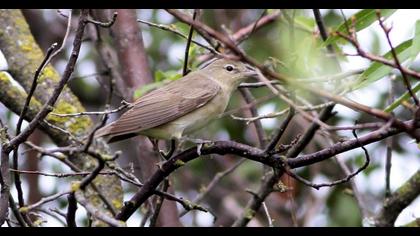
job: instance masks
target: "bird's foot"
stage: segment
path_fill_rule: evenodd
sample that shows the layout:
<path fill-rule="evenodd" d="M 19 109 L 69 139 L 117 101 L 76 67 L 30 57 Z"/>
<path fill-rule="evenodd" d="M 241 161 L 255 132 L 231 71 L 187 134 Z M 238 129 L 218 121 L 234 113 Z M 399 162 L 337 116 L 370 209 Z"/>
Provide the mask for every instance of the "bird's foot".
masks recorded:
<path fill-rule="evenodd" d="M 153 149 L 159 153 L 161 157 L 167 160 L 173 155 L 176 149 L 176 143 L 175 139 L 172 139 L 170 144 L 170 148 L 166 153 L 164 150 L 160 149 L 159 150 L 158 139 L 149 138 L 153 146 Z"/>
<path fill-rule="evenodd" d="M 204 144 L 210 144 L 214 142 L 210 140 L 197 139 L 185 137 L 184 137 L 180 139 L 183 141 L 189 141 L 193 143 L 197 144 L 197 153 L 200 157 L 201 155 L 201 150 Z"/>
<path fill-rule="evenodd" d="M 159 149 L 158 151 L 161 156 L 162 157 L 166 160 L 170 159 L 175 151 L 176 147 L 174 146 L 172 146 L 171 149 L 166 152 L 163 150 Z"/>
<path fill-rule="evenodd" d="M 155 164 L 157 166 L 159 170 L 164 170 L 162 168 L 163 164 L 167 161 L 165 160 L 166 161 L 161 161 Z"/>

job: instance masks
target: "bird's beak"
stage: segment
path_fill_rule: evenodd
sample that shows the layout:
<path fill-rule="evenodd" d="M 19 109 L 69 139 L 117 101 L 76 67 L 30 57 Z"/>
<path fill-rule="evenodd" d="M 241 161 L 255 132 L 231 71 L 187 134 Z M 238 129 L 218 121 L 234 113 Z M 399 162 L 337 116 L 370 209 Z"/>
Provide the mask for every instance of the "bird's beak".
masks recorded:
<path fill-rule="evenodd" d="M 248 65 L 245 65 L 246 70 L 245 72 L 245 76 L 248 78 L 256 78 L 258 74 L 257 73 L 255 69 L 256 68 L 254 68 L 251 66 L 247 64 Z"/>

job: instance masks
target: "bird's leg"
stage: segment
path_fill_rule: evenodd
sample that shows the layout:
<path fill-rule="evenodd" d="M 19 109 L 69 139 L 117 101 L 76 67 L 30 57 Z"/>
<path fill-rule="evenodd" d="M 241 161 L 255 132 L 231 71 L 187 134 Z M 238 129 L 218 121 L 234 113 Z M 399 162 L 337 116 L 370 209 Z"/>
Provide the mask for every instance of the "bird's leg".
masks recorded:
<path fill-rule="evenodd" d="M 176 143 L 174 139 L 171 140 L 171 145 L 170 149 L 166 154 L 164 150 L 159 149 L 158 141 L 160 140 L 152 138 L 149 137 L 149 139 L 153 146 L 153 150 L 159 153 L 161 157 L 162 157 L 166 160 L 168 160 L 173 154 L 176 149 Z"/>
<path fill-rule="evenodd" d="M 204 144 L 209 144 L 214 142 L 209 140 L 198 139 L 190 138 L 185 136 L 180 139 L 180 140 L 185 141 L 189 141 L 193 143 L 197 144 L 197 153 L 200 157 L 201 155 L 201 150 Z"/>
<path fill-rule="evenodd" d="M 169 150 L 166 154 L 163 150 L 159 150 L 159 152 L 164 159 L 167 160 L 173 155 L 176 149 L 176 141 L 175 139 L 171 139 L 171 141 L 170 145 L 171 145 Z"/>

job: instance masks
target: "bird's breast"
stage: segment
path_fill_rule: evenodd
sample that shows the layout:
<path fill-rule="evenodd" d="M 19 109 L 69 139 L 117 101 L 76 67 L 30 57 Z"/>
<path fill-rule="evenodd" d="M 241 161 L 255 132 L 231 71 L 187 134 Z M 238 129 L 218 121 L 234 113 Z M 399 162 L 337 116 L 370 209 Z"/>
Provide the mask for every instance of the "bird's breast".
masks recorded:
<path fill-rule="evenodd" d="M 227 106 L 229 101 L 230 94 L 225 94 L 227 93 L 221 91 L 211 100 L 206 104 L 199 108 L 171 122 L 174 125 L 178 125 L 184 127 L 183 133 L 186 134 L 193 132 L 203 127 L 223 113 Z"/>

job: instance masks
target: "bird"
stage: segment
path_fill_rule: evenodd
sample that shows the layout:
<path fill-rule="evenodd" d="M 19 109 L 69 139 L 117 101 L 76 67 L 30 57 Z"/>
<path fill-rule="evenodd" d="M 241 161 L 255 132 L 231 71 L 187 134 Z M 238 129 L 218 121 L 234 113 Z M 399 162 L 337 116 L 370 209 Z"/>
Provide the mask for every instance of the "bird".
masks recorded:
<path fill-rule="evenodd" d="M 146 94 L 142 96 L 132 103 L 129 109 L 120 116 L 120 118 L 99 129 L 95 134 L 95 138 L 102 138 L 106 139 L 108 143 L 116 142 L 140 135 L 155 139 L 174 140 L 179 140 L 205 126 L 220 116 L 225 110 L 228 105 L 231 96 L 240 83 L 247 79 L 257 75 L 256 70 L 248 64 L 243 62 L 224 58 L 216 58 L 211 61 L 201 68 Z"/>

